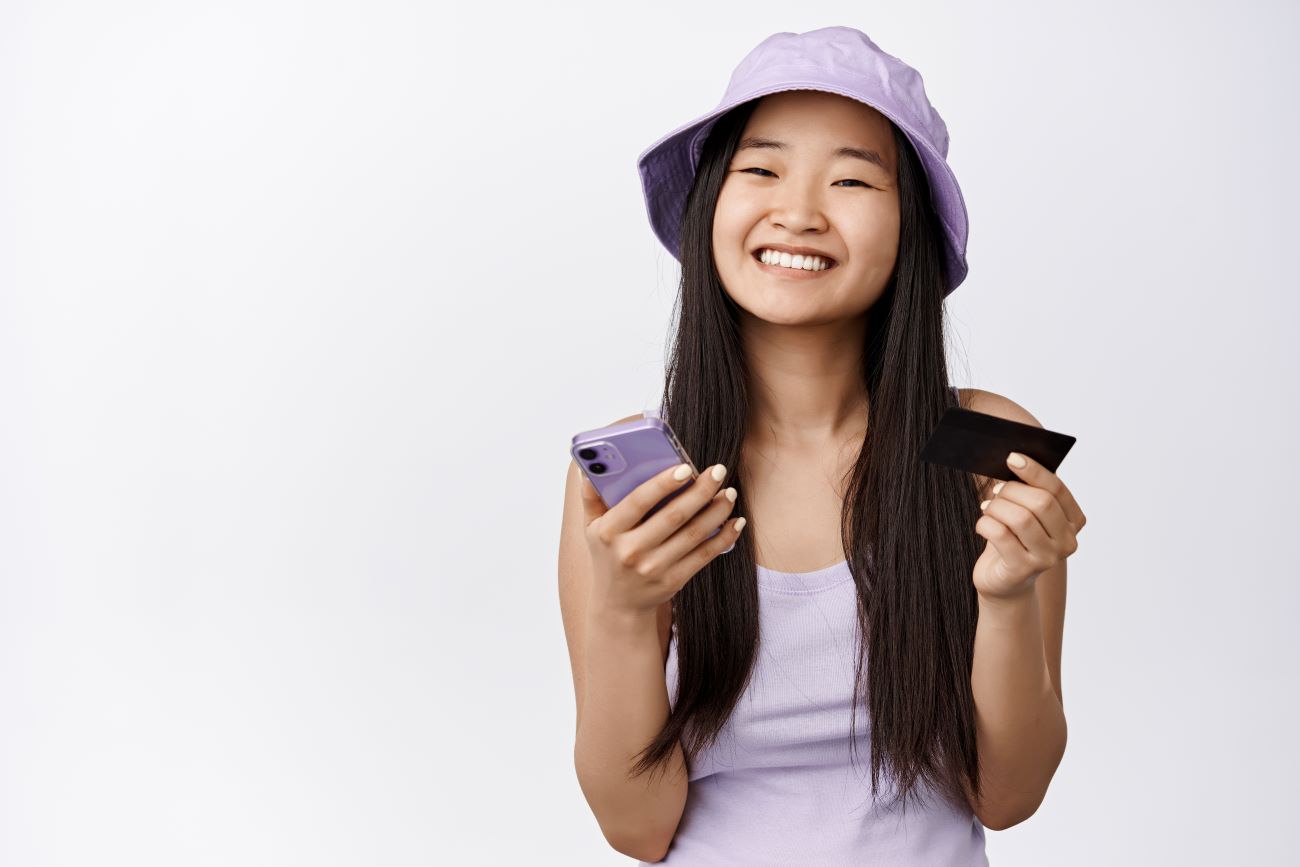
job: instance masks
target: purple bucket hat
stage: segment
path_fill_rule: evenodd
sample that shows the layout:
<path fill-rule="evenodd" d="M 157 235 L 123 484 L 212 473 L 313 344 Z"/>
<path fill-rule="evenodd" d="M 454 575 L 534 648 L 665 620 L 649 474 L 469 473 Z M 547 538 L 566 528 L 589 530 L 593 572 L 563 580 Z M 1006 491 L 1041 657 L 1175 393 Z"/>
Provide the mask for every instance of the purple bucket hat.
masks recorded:
<path fill-rule="evenodd" d="M 763 39 L 735 68 L 721 102 L 713 110 L 666 134 L 642 153 L 637 160 L 648 215 L 656 236 L 680 262 L 680 230 L 683 210 L 707 135 L 719 117 L 739 104 L 776 92 L 804 89 L 836 93 L 865 103 L 890 119 L 910 140 L 924 167 L 931 190 L 931 200 L 943 228 L 949 284 L 946 295 L 962 283 L 967 273 L 966 252 L 968 217 L 960 187 L 946 161 L 949 140 L 946 125 L 927 98 L 921 75 L 907 64 L 880 49 L 864 32 L 845 26 L 832 26 L 802 33 L 780 32 Z"/>

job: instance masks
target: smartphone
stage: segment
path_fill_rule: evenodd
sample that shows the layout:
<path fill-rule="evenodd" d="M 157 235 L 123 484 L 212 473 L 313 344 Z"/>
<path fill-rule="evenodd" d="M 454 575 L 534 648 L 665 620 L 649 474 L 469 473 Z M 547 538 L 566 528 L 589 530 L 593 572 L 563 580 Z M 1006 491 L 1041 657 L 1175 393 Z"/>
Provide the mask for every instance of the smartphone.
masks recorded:
<path fill-rule="evenodd" d="M 607 506 L 612 508 L 634 489 L 667 468 L 686 462 L 692 469 L 692 479 L 699 477 L 699 471 L 664 419 L 644 414 L 642 418 L 578 433 L 572 437 L 571 454 Z M 683 484 L 648 510 L 643 521 L 654 514 L 673 498 L 689 488 L 690 484 Z M 721 531 L 721 526 L 709 535 L 709 539 Z M 731 551 L 734 545 L 722 553 Z"/>

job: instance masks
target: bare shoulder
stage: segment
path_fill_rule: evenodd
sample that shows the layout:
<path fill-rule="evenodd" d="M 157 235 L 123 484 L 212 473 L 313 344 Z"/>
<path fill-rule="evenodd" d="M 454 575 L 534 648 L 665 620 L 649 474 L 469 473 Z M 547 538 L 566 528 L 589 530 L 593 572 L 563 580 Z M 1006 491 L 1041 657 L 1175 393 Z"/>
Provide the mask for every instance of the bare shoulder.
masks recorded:
<path fill-rule="evenodd" d="M 1063 701 L 1061 678 L 1061 661 L 1066 600 L 1067 568 L 1064 560 L 1040 575 L 1036 582 L 1045 653 L 1053 686 L 1059 700 Z M 1027 409 L 1005 396 L 985 390 L 961 388 L 961 406 L 976 411 L 1039 427 L 1044 427 Z M 982 499 L 987 499 L 993 479 L 977 475 Z"/>
<path fill-rule="evenodd" d="M 977 388 L 958 388 L 962 398 L 962 405 L 977 411 L 994 414 L 1042 427 L 1041 423 L 1025 408 L 1009 398 L 997 393 Z"/>
<path fill-rule="evenodd" d="M 585 668 L 582 648 L 585 644 L 586 615 L 592 581 L 592 566 L 585 533 L 586 527 L 581 488 L 583 477 L 577 462 L 570 458 L 566 475 L 558 558 L 558 587 L 562 621 L 572 669 L 577 716 L 580 720 L 584 698 Z M 671 604 L 666 602 L 659 612 L 660 640 L 666 662 L 668 641 L 671 625 Z M 609 423 L 609 426 L 641 418 L 645 414 L 638 412 Z"/>

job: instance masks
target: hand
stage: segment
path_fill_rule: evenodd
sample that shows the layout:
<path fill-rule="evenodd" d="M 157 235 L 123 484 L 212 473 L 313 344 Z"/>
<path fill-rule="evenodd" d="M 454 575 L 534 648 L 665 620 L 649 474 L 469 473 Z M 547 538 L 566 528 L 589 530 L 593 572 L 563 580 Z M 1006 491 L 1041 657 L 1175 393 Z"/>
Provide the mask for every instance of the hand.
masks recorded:
<path fill-rule="evenodd" d="M 735 521 L 719 532 L 735 504 L 736 493 L 733 487 L 719 493 L 726 469 L 717 464 L 689 483 L 674 477 L 675 467 L 667 468 L 635 488 L 609 509 L 584 474 L 581 490 L 586 521 L 586 538 L 593 562 L 594 578 L 592 598 L 594 608 L 643 614 L 651 612 L 674 595 L 707 564 L 733 544 L 740 533 Z M 650 509 L 674 492 L 678 493 L 647 519 L 643 518 Z"/>
<path fill-rule="evenodd" d="M 983 513 L 975 525 L 976 533 L 989 541 L 973 569 L 973 582 L 981 598 L 1002 600 L 1020 597 L 1032 592 L 1037 576 L 1077 551 L 1077 534 L 1086 523 L 1086 518 L 1071 493 L 1058 476 L 1028 456 L 1013 452 L 1006 463 L 1022 481 L 1003 481 L 994 487 L 992 498 L 981 504 Z M 1012 460 L 1023 457 L 1024 467 L 1017 467 Z"/>

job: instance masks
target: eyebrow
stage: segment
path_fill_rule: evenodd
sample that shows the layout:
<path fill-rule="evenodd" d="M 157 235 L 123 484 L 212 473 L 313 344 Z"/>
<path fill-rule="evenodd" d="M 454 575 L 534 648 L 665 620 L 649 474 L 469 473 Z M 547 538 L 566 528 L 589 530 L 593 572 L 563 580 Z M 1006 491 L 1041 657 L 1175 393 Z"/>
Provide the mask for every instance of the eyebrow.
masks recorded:
<path fill-rule="evenodd" d="M 852 158 L 868 162 L 879 167 L 884 171 L 892 173 L 892 169 L 877 151 L 869 149 L 850 146 L 842 146 L 832 151 L 831 156 L 835 158 Z M 789 146 L 784 142 L 757 136 L 743 138 L 736 149 L 737 153 L 746 149 L 771 149 L 781 151 L 788 150 Z"/>

